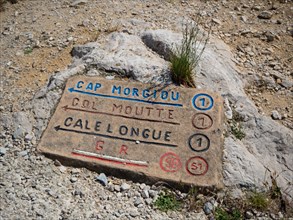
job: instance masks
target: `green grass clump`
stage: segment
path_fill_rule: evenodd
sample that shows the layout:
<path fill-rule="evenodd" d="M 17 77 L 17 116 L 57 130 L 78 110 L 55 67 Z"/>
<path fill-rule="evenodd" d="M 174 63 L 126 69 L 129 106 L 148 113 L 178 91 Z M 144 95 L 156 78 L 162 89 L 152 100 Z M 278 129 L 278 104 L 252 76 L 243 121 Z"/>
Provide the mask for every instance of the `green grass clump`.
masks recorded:
<path fill-rule="evenodd" d="M 24 54 L 28 54 L 32 53 L 33 49 L 34 48 L 28 47 L 30 48 L 26 48 L 24 51 Z"/>
<path fill-rule="evenodd" d="M 198 26 L 194 23 L 187 23 L 183 31 L 183 36 L 181 44 L 175 48 L 172 55 L 170 60 L 171 66 L 172 80 L 178 84 L 182 84 L 186 86 L 195 87 L 194 79 L 193 79 L 195 67 L 197 66 L 200 58 L 205 48 L 205 46 L 208 40 L 208 35 L 201 34 Z"/>
<path fill-rule="evenodd" d="M 181 205 L 180 201 L 178 201 L 173 193 L 166 191 L 162 193 L 161 193 L 154 203 L 154 204 L 158 209 L 162 211 L 175 210 L 179 209 L 180 205 Z"/>
<path fill-rule="evenodd" d="M 260 192 L 253 192 L 252 195 L 249 196 L 248 200 L 252 208 L 253 208 L 264 211 L 265 210 L 268 208 L 269 204 L 269 198 L 267 194 Z"/>
<path fill-rule="evenodd" d="M 245 134 L 240 123 L 236 123 L 234 120 L 231 125 L 231 132 L 237 139 L 242 140 L 245 136 Z"/>
<path fill-rule="evenodd" d="M 238 220 L 242 219 L 242 216 L 240 211 L 236 209 L 235 209 L 230 213 L 225 210 L 221 208 L 217 208 L 215 211 L 215 219 L 218 220 Z"/>

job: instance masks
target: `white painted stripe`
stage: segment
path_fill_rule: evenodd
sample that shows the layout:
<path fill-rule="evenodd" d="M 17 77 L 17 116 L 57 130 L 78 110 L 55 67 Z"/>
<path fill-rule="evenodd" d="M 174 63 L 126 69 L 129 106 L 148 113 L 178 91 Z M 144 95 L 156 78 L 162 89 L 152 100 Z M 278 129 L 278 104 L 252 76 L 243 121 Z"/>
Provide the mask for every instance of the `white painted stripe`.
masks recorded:
<path fill-rule="evenodd" d="M 131 160 L 127 159 L 120 158 L 106 155 L 102 155 L 94 153 L 81 150 L 73 149 L 74 154 L 75 153 L 82 154 L 86 156 L 92 156 L 98 158 L 110 160 L 124 163 L 130 163 L 140 165 L 148 165 L 148 162 L 146 161 Z"/>

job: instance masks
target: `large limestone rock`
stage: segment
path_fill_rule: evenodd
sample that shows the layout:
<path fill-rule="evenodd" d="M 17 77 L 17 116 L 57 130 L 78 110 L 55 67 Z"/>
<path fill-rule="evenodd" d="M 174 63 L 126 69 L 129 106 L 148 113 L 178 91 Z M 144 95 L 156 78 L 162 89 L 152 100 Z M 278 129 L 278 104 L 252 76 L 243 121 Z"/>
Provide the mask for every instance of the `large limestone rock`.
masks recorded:
<path fill-rule="evenodd" d="M 226 186 L 236 186 L 264 188 L 264 182 L 271 183 L 270 175 L 277 174 L 277 183 L 283 190 L 287 190 L 289 182 L 293 180 L 293 132 L 270 119 L 259 114 L 253 103 L 246 95 L 244 91 L 244 84 L 238 75 L 238 71 L 232 60 L 232 55 L 228 46 L 218 39 L 211 38 L 199 64 L 201 70 L 197 72 L 196 81 L 198 87 L 218 92 L 232 104 L 242 120 L 243 129 L 246 135 L 241 141 L 231 136 L 225 138 L 224 148 L 223 169 L 224 182 Z M 85 45 L 76 46 L 72 53 L 74 60 L 73 65 L 66 70 L 51 77 L 47 87 L 42 89 L 35 97 L 33 101 L 33 109 L 39 136 L 46 126 L 49 118 L 61 94 L 64 83 L 68 77 L 78 74 L 98 75 L 103 74 L 116 74 L 126 76 L 142 82 L 152 82 L 157 83 L 170 82 L 169 61 L 173 46 L 181 42 L 181 34 L 166 30 L 151 30 L 143 32 L 138 36 L 125 33 L 112 33 L 103 40 Z"/>
<path fill-rule="evenodd" d="M 119 33 L 115 32 L 108 35 L 105 41 L 93 44 L 91 43 L 87 45 L 75 47 L 72 54 L 80 61 L 85 63 L 92 68 L 94 68 L 108 72 L 114 72 L 120 75 L 129 77 L 142 82 L 156 82 L 169 81 L 168 73 L 170 64 L 160 57 L 151 50 L 145 46 L 139 36 L 134 35 L 130 35 L 126 33 Z M 86 53 L 87 51 L 91 52 Z"/>
<path fill-rule="evenodd" d="M 218 39 L 212 38 L 207 45 L 199 64 L 201 68 L 201 72 L 197 72 L 196 80 L 196 84 L 203 88 L 212 90 L 220 93 L 236 106 L 235 111 L 240 115 L 243 120 L 243 127 L 246 137 L 241 141 L 237 140 L 233 137 L 229 137 L 225 139 L 224 152 L 224 174 L 225 184 L 230 186 L 235 185 L 239 185 L 247 187 L 255 187 L 264 188 L 264 182 L 271 183 L 270 175 L 275 176 L 280 188 L 287 189 L 293 178 L 293 162 L 292 158 L 293 154 L 293 132 L 285 127 L 279 124 L 267 117 L 260 115 L 252 101 L 247 97 L 244 91 L 244 84 L 239 77 L 237 68 L 232 61 L 233 57 L 228 46 Z M 169 57 L 175 42 L 181 42 L 181 35 L 167 30 L 152 30 L 142 33 L 142 38 L 147 46 L 166 58 Z"/>

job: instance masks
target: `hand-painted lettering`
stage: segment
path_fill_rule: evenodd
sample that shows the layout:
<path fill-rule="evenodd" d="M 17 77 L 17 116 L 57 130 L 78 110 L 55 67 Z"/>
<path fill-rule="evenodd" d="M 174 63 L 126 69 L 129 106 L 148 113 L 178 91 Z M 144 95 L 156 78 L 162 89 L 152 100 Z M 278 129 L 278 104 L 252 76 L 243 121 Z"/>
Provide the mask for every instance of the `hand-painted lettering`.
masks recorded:
<path fill-rule="evenodd" d="M 169 113 L 168 116 L 169 119 L 174 119 L 173 116 L 173 114 L 174 110 L 169 109 L 168 112 Z"/>
<path fill-rule="evenodd" d="M 166 91 L 162 91 L 161 93 L 161 97 L 164 101 L 165 100 L 168 98 L 168 92 Z"/>
<path fill-rule="evenodd" d="M 68 127 L 69 125 L 70 127 L 73 120 L 73 118 L 71 117 L 69 117 L 65 119 L 64 124 L 64 125 Z"/>
<path fill-rule="evenodd" d="M 88 90 L 96 91 L 99 87 L 100 89 L 102 85 L 100 83 L 96 83 L 90 82 L 86 85 L 85 89 Z M 81 89 L 82 89 L 84 84 L 86 84 L 82 81 L 79 81 L 78 83 L 77 81 L 76 88 Z"/>
<path fill-rule="evenodd" d="M 153 108 L 151 107 L 145 107 L 146 110 L 147 108 L 147 116 L 150 116 L 150 113 Z"/>
<path fill-rule="evenodd" d="M 82 85 L 85 83 L 83 81 L 79 81 L 76 86 L 76 87 L 80 89 L 81 87 L 82 89 Z"/>
<path fill-rule="evenodd" d="M 97 141 L 96 144 L 96 150 L 99 151 L 103 150 L 103 148 L 102 144 L 104 144 L 104 141 Z"/>
<path fill-rule="evenodd" d="M 113 133 L 111 126 L 111 124 L 108 124 L 107 129 L 108 134 L 109 133 Z"/>
<path fill-rule="evenodd" d="M 73 106 L 77 106 L 79 102 L 79 98 L 75 98 L 77 97 L 73 98 L 72 105 Z"/>
<path fill-rule="evenodd" d="M 135 117 L 143 118 L 164 119 L 174 119 L 174 114 L 173 116 L 174 110 L 172 109 L 170 109 L 158 107 L 140 106 L 135 105 L 135 106 L 119 104 L 120 105 L 113 103 L 112 108 L 112 112 L 115 113 L 124 114 L 128 116 Z"/>
<path fill-rule="evenodd" d="M 124 145 L 123 144 L 120 148 L 119 154 L 123 154 L 122 153 L 127 155 L 128 153 L 127 154 L 128 146 Z"/>
<path fill-rule="evenodd" d="M 112 90 L 112 94 L 115 94 L 117 90 L 117 94 L 119 94 L 120 96 L 121 92 L 121 86 L 116 87 L 116 85 L 113 85 Z"/>
<path fill-rule="evenodd" d="M 132 96 L 135 97 L 139 97 L 138 90 L 137 88 L 133 88 L 132 92 Z"/>
<path fill-rule="evenodd" d="M 144 129 L 142 132 L 142 137 L 144 138 L 148 138 L 149 136 L 149 134 L 150 130 L 148 129 Z"/>
<path fill-rule="evenodd" d="M 87 87 L 86 85 L 86 90 L 93 90 L 93 83 L 91 81 L 90 83 L 88 83 Z"/>
<path fill-rule="evenodd" d="M 176 96 L 175 98 L 175 93 L 173 90 L 171 93 L 171 100 L 176 101 L 180 100 L 179 99 L 179 94 L 181 93 L 177 92 L 176 91 Z"/>
<path fill-rule="evenodd" d="M 132 111 L 132 107 L 130 106 L 126 106 L 125 108 L 125 112 L 128 116 Z"/>
<path fill-rule="evenodd" d="M 158 112 L 158 117 L 161 117 L 161 111 L 165 110 L 162 108 L 157 108 Z"/>
<path fill-rule="evenodd" d="M 82 99 L 80 100 L 79 98 L 75 97 L 72 100 L 72 106 L 76 107 L 80 107 L 84 109 L 93 110 L 97 110 L 97 103 L 94 101 L 90 101 L 86 99 Z M 73 110 L 79 110 L 77 109 L 70 109 Z"/>
<path fill-rule="evenodd" d="M 182 166 L 182 164 L 180 160 L 179 156 L 172 152 L 168 152 L 168 153 L 163 154 L 160 159 L 160 166 L 163 171 L 168 172 L 175 172 L 179 170 Z"/>
<path fill-rule="evenodd" d="M 75 129 L 75 127 L 79 127 L 81 130 L 83 128 L 82 121 L 82 119 L 78 119 L 73 126 Z"/>
<path fill-rule="evenodd" d="M 95 131 L 100 131 L 100 127 L 101 123 L 100 121 L 96 121 L 95 127 Z"/>
<path fill-rule="evenodd" d="M 168 131 L 165 133 L 164 140 L 166 141 L 170 141 L 170 137 L 171 133 L 172 132 Z"/>
<path fill-rule="evenodd" d="M 120 125 L 119 131 L 120 135 L 126 135 L 128 132 L 128 128 L 126 126 L 122 125 L 121 127 Z"/>
<path fill-rule="evenodd" d="M 89 102 L 88 100 L 83 100 L 82 105 L 81 107 L 84 108 L 88 108 L 90 103 Z"/>
<path fill-rule="evenodd" d="M 135 136 L 133 135 L 139 136 L 139 128 L 134 128 L 132 127 L 130 132 L 130 136 Z"/>
<path fill-rule="evenodd" d="M 114 102 L 113 105 L 112 113 L 113 112 L 115 112 L 117 108 L 118 110 L 119 108 L 119 113 L 121 113 L 122 109 L 122 105 L 117 106 Z"/>
<path fill-rule="evenodd" d="M 130 88 L 125 88 L 123 94 L 124 92 L 124 95 L 128 96 L 129 95 L 131 91 Z"/>
<path fill-rule="evenodd" d="M 100 89 L 102 85 L 100 83 L 96 83 L 95 86 L 94 91 L 96 91 L 99 87 Z"/>

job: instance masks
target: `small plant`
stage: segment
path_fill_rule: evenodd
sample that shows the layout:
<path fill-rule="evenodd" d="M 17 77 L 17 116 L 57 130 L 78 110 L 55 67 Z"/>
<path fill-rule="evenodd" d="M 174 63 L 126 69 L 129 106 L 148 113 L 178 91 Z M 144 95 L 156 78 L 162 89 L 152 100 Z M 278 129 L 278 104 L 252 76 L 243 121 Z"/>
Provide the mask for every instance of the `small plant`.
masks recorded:
<path fill-rule="evenodd" d="M 170 59 L 171 63 L 172 80 L 177 83 L 192 87 L 195 87 L 195 83 L 193 78 L 194 74 L 194 70 L 198 63 L 207 43 L 209 36 L 201 33 L 199 27 L 195 23 L 191 22 L 190 23 L 186 23 L 183 32 L 183 36 L 181 44 L 174 49 L 173 54 Z"/>
<path fill-rule="evenodd" d="M 24 54 L 28 54 L 32 53 L 33 49 L 34 48 L 29 47 L 24 50 Z"/>
<path fill-rule="evenodd" d="M 269 198 L 265 193 L 259 192 L 253 192 L 251 196 L 248 198 L 249 204 L 250 202 L 251 207 L 259 210 L 266 210 L 268 208 L 269 204 Z"/>
<path fill-rule="evenodd" d="M 186 198 L 185 201 L 186 206 L 189 211 L 195 210 L 199 210 L 198 211 L 202 208 L 204 204 L 203 199 L 199 197 L 199 190 L 201 189 L 195 186 L 192 186 L 190 189 Z"/>
<path fill-rule="evenodd" d="M 180 206 L 181 205 L 180 201 L 177 200 L 174 194 L 168 191 L 164 191 L 166 192 L 161 193 L 154 203 L 154 204 L 159 210 L 164 211 L 173 210 L 177 210 Z"/>
<path fill-rule="evenodd" d="M 243 122 L 243 118 L 238 112 L 233 109 L 232 108 L 233 115 L 232 119 L 229 120 L 230 129 L 229 130 L 233 136 L 234 135 L 237 139 L 242 140 L 245 136 L 245 134 L 242 127 L 241 123 Z"/>
<path fill-rule="evenodd" d="M 237 121 L 232 121 L 231 128 L 231 132 L 237 139 L 241 140 L 245 137 L 245 133 L 243 132 L 241 124 L 236 122 Z"/>
<path fill-rule="evenodd" d="M 242 217 L 241 212 L 237 209 L 235 209 L 230 213 L 225 210 L 221 208 L 217 208 L 215 211 L 215 219 L 218 220 L 238 220 L 242 219 Z"/>

